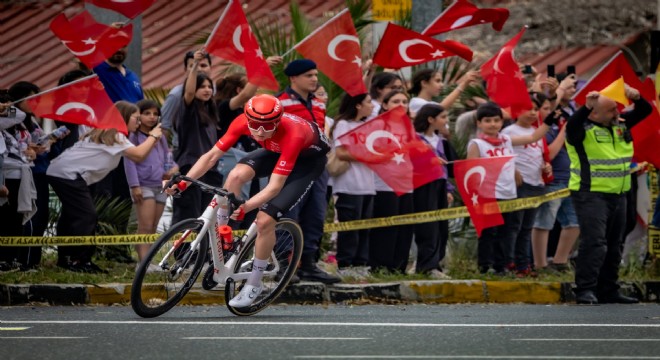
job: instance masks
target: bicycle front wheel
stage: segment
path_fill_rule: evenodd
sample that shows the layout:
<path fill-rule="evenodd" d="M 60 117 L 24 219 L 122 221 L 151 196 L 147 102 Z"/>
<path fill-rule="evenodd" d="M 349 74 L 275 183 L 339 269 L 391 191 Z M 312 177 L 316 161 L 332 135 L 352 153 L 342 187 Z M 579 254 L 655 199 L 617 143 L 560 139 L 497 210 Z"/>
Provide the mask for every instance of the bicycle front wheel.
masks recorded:
<path fill-rule="evenodd" d="M 175 224 L 158 239 L 152 246 L 147 256 L 143 259 L 138 268 L 131 289 L 131 305 L 136 314 L 145 318 L 156 317 L 166 312 L 176 305 L 187 293 L 195 282 L 201 271 L 208 254 L 209 236 L 206 232 L 196 248 L 192 248 L 190 243 L 197 238 L 203 226 L 203 221 L 196 219 L 188 219 Z"/>
<path fill-rule="evenodd" d="M 301 257 L 303 244 L 303 236 L 302 231 L 297 223 L 289 219 L 281 219 L 276 226 L 276 243 L 262 280 L 263 290 L 253 304 L 244 308 L 231 307 L 228 303 L 231 295 L 229 285 L 225 290 L 225 299 L 229 310 L 235 315 L 246 316 L 258 313 L 274 301 L 284 290 L 297 269 Z M 245 243 L 238 256 L 238 260 L 234 268 L 235 273 L 251 271 L 255 252 L 256 236 Z M 245 285 L 245 280 L 236 285 L 236 293 Z"/>

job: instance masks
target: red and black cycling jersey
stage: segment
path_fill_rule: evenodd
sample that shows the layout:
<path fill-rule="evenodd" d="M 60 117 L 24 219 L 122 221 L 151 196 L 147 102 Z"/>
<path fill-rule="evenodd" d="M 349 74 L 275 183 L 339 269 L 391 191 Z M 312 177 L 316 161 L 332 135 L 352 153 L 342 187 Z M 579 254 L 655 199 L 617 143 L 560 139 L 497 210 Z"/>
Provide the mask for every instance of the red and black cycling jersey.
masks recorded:
<path fill-rule="evenodd" d="M 294 115 L 284 113 L 272 137 L 263 141 L 258 141 L 263 148 L 269 151 L 281 154 L 272 174 L 289 175 L 294 167 L 297 158 L 316 157 L 324 156 L 330 150 L 329 141 L 325 135 L 319 129 L 317 125 Z M 231 124 L 225 135 L 217 141 L 216 145 L 221 151 L 226 152 L 231 148 L 241 135 L 251 135 L 250 131 L 247 124 L 247 118 L 243 113 L 231 123 Z"/>

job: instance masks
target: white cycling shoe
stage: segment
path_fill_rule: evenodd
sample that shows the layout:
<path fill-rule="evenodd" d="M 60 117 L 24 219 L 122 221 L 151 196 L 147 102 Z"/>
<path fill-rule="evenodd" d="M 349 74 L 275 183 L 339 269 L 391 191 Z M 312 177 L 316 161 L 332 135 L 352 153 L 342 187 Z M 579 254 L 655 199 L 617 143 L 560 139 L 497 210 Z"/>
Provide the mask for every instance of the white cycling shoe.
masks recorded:
<path fill-rule="evenodd" d="M 229 306 L 239 308 L 243 308 L 249 306 L 253 303 L 263 290 L 263 286 L 256 287 L 251 285 L 245 285 L 239 293 L 238 295 L 233 298 L 229 302 Z"/>

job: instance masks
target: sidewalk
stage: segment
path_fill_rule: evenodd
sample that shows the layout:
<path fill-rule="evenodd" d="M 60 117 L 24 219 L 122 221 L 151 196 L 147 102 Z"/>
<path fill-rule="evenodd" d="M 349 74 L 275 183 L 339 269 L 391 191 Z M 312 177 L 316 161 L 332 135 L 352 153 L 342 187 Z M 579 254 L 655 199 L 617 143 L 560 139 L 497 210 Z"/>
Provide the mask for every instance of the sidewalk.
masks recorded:
<path fill-rule="evenodd" d="M 288 287 L 277 302 L 282 303 L 307 304 L 316 304 L 350 302 L 352 304 L 364 304 L 383 303 L 387 304 L 406 303 L 448 304 L 455 303 L 515 303 L 548 304 L 575 303 L 571 283 L 523 281 L 445 280 L 435 281 L 408 281 L 385 283 L 359 284 L 340 284 L 329 286 L 313 282 L 302 282 Z M 128 304 L 130 300 L 130 284 L 106 284 L 94 285 L 72 284 L 37 284 L 0 284 L 0 306 L 21 305 L 39 303 L 47 303 L 53 305 L 64 305 L 97 304 L 101 305 Z M 660 302 L 660 281 L 650 281 L 640 284 L 641 288 L 631 283 L 622 284 L 622 292 L 627 295 L 637 297 L 643 302 Z M 224 290 L 205 291 L 200 287 L 194 287 L 179 304 L 196 305 L 224 304 Z"/>

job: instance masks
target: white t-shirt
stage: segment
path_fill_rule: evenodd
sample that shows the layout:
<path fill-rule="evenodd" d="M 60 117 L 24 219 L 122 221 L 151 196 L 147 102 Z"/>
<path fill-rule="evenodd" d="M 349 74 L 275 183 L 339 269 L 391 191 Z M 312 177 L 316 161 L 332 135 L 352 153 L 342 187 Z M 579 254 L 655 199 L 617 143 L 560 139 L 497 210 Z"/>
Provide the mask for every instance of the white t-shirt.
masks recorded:
<path fill-rule="evenodd" d="M 336 177 L 330 177 L 333 181 L 333 194 L 341 193 L 351 195 L 375 195 L 375 173 L 363 163 L 352 161 L 348 170 L 344 173 Z M 339 120 L 333 132 L 334 146 L 336 147 L 344 145 L 337 139 L 342 135 L 350 131 L 363 124 L 363 122 L 349 121 Z"/>
<path fill-rule="evenodd" d="M 542 168 L 544 164 L 543 153 L 543 140 L 538 140 L 537 142 L 520 146 L 514 146 L 513 149 L 515 154 L 517 155 L 515 161 L 516 165 L 516 169 L 520 172 L 524 182 L 530 185 L 539 186 L 543 186 L 544 184 L 541 173 Z M 521 136 L 528 136 L 533 134 L 535 130 L 533 127 L 527 128 L 522 127 L 516 124 L 513 124 L 502 130 L 502 134 L 508 135 L 512 137 Z"/>
<path fill-rule="evenodd" d="M 381 104 L 377 101 L 373 99 L 372 98 L 371 102 L 373 106 L 374 106 L 371 115 L 367 118 L 370 119 L 374 118 L 378 115 L 381 108 Z"/>
<path fill-rule="evenodd" d="M 429 104 L 435 104 L 439 105 L 438 103 L 433 101 L 429 101 L 419 97 L 414 97 L 410 100 L 409 105 L 409 111 L 411 115 L 413 118 L 416 114 L 424 105 Z"/>
<path fill-rule="evenodd" d="M 53 160 L 47 170 L 47 175 L 66 179 L 75 180 L 79 174 L 85 181 L 89 185 L 96 183 L 103 179 L 108 173 L 117 167 L 122 155 L 125 150 L 134 146 L 123 134 L 118 133 L 116 137 L 119 143 L 109 146 L 92 142 L 87 138 L 77 142 Z"/>
<path fill-rule="evenodd" d="M 517 197 L 517 192 L 515 180 L 515 161 L 509 161 L 502 169 L 496 183 L 496 199 L 513 199 Z M 480 156 L 482 158 L 514 155 L 513 149 L 510 137 L 508 135 L 500 134 L 500 138 L 504 140 L 501 145 L 497 146 L 493 145 L 486 141 L 478 138 L 471 139 L 468 144 L 468 148 L 474 143 L 478 145 Z"/>

